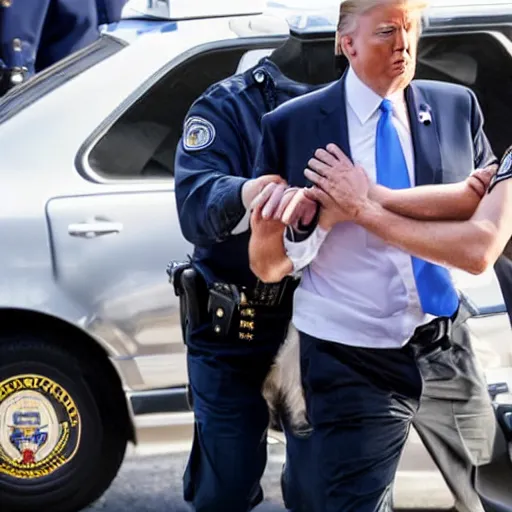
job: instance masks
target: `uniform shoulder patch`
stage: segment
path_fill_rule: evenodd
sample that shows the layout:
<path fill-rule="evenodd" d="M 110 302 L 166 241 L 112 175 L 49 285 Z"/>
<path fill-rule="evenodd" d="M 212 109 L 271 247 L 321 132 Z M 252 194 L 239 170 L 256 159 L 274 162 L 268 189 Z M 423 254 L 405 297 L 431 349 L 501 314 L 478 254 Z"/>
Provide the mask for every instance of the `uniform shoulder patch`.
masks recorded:
<path fill-rule="evenodd" d="M 184 127 L 183 144 L 186 151 L 196 151 L 204 149 L 211 145 L 215 139 L 216 135 L 216 131 L 214 125 L 209 121 L 201 117 L 193 116 L 186 120 Z"/>
<path fill-rule="evenodd" d="M 496 173 L 491 180 L 488 189 L 489 194 L 491 191 L 499 182 L 512 178 L 512 146 L 510 146 L 505 152 L 498 169 Z"/>

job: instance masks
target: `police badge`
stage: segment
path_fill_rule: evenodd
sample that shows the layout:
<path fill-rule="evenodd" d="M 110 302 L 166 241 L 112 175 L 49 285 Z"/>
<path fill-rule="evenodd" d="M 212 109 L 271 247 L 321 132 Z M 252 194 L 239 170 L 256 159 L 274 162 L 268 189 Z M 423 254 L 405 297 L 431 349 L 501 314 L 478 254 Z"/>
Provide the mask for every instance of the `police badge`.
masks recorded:
<path fill-rule="evenodd" d="M 201 117 L 190 117 L 185 123 L 184 129 L 183 144 L 186 151 L 195 151 L 203 149 L 211 145 L 215 138 L 216 132 L 212 123 Z"/>

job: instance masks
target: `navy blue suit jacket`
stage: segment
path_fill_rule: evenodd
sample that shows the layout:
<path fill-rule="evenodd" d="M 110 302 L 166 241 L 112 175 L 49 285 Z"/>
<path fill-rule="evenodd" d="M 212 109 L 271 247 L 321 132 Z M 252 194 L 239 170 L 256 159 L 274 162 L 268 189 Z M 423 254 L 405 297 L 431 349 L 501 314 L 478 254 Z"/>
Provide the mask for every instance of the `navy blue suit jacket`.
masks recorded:
<path fill-rule="evenodd" d="M 483 117 L 475 95 L 470 89 L 449 83 L 417 80 L 411 83 L 405 91 L 415 158 L 415 185 L 450 183 L 464 180 L 474 168 L 483 167 L 497 161 L 483 129 Z M 336 143 L 350 159 L 351 157 L 349 143 L 344 89 L 345 76 L 324 88 L 292 100 L 265 115 L 262 120 L 262 138 L 256 158 L 254 172 L 257 176 L 265 174 L 280 174 L 293 186 L 310 186 L 303 174 L 309 160 L 317 148 L 324 148 L 330 143 Z M 429 112 L 431 124 L 421 123 L 420 112 Z"/>

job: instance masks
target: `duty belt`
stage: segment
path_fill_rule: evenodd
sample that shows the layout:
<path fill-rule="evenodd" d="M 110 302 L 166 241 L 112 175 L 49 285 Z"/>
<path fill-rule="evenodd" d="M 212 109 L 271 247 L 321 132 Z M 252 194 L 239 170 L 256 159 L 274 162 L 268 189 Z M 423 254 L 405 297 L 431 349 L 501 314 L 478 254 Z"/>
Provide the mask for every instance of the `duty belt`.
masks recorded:
<path fill-rule="evenodd" d="M 279 308 L 284 305 L 291 307 L 291 297 L 298 283 L 296 279 L 286 277 L 281 283 L 266 284 L 259 281 L 253 289 L 225 283 L 215 283 L 209 293 L 208 311 L 212 314 L 213 331 L 220 336 L 227 335 L 233 323 L 235 312 L 239 311 L 239 339 L 250 341 L 254 338 L 254 332 L 256 324 L 256 313 L 258 309 L 267 308 Z"/>

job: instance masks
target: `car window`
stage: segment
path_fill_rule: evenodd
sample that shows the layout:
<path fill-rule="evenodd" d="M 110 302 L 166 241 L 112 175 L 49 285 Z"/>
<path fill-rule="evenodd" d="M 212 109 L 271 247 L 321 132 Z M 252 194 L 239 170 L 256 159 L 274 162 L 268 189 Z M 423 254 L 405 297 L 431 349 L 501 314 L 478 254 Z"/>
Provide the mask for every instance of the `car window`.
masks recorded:
<path fill-rule="evenodd" d="M 88 153 L 86 164 L 83 170 L 92 180 L 96 174 L 103 179 L 114 180 L 167 179 L 173 176 L 175 150 L 182 132 L 183 122 L 187 112 L 193 102 L 211 85 L 236 73 L 241 59 L 249 48 L 245 47 L 230 47 L 202 53 L 173 68 L 135 100 L 115 121 L 107 120 L 107 129 L 100 127 L 98 132 L 102 133 Z"/>
<path fill-rule="evenodd" d="M 102 61 L 125 47 L 126 43 L 107 35 L 102 35 L 100 38 L 83 49 L 72 54 L 61 60 L 52 66 L 33 76 L 22 84 L 12 89 L 0 99 L 0 124 L 4 122 L 34 102 L 81 73 Z"/>
<path fill-rule="evenodd" d="M 91 179 L 114 180 L 167 179 L 173 175 L 174 154 L 180 136 L 185 115 L 193 101 L 210 85 L 235 73 L 245 52 L 251 48 L 230 47 L 204 52 L 171 69 L 143 93 L 136 96 L 122 114 L 107 120 L 88 141 L 87 158 L 84 163 L 83 173 Z M 506 127 L 512 117 L 512 78 L 510 74 L 511 55 L 498 39 L 487 33 L 429 35 L 421 40 L 416 77 L 453 82 L 470 87 L 476 94 L 483 109 L 486 121 L 486 132 L 497 155 L 501 154 L 510 143 Z"/>

